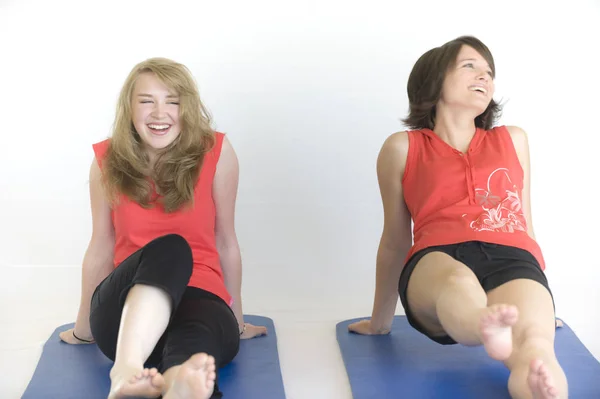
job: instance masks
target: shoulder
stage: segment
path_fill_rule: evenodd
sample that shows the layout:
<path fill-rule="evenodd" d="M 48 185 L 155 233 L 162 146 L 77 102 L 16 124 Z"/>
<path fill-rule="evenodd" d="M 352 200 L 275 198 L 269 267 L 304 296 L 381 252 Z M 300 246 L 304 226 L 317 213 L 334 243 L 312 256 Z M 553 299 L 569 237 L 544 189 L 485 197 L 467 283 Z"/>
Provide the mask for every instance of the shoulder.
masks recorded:
<path fill-rule="evenodd" d="M 382 148 L 382 152 L 389 152 L 403 154 L 407 154 L 409 146 L 409 131 L 401 131 L 392 134 L 386 138 L 383 144 Z"/>
<path fill-rule="evenodd" d="M 517 126 L 509 125 L 501 125 L 492 128 L 486 133 L 492 133 L 501 135 L 504 134 L 510 136 L 514 140 L 520 140 L 527 139 L 527 135 L 525 131 L 521 128 Z"/>
<path fill-rule="evenodd" d="M 214 133 L 215 143 L 219 142 L 223 142 L 226 138 L 226 134 L 222 132 L 216 131 Z"/>
<path fill-rule="evenodd" d="M 513 144 L 518 152 L 524 151 L 528 149 L 528 137 L 526 132 L 521 128 L 517 126 L 503 126 L 508 133 L 512 140 Z"/>
<path fill-rule="evenodd" d="M 384 142 L 379 153 L 377 162 L 378 168 L 378 173 L 391 173 L 395 174 L 397 172 L 403 173 L 406 166 L 409 150 L 409 132 L 405 131 L 390 134 Z"/>
<path fill-rule="evenodd" d="M 235 152 L 231 143 L 226 133 L 219 132 L 215 132 L 214 143 L 211 151 L 214 155 L 219 164 L 220 163 L 233 155 L 235 157 Z"/>
<path fill-rule="evenodd" d="M 109 138 L 102 141 L 92 144 L 96 159 L 101 164 L 109 148 L 111 140 L 110 138 Z"/>
<path fill-rule="evenodd" d="M 102 178 L 102 172 L 100 166 L 101 161 L 95 155 L 92 162 L 90 167 L 89 176 L 90 182 L 99 182 Z"/>
<path fill-rule="evenodd" d="M 221 152 L 231 152 L 233 151 L 233 147 L 229 139 L 225 133 L 217 132 L 216 133 L 216 139 L 220 144 L 220 148 Z"/>
<path fill-rule="evenodd" d="M 96 150 L 104 150 L 106 151 L 110 145 L 111 139 L 112 138 L 108 138 L 106 139 L 92 144 L 92 147 Z"/>
<path fill-rule="evenodd" d="M 496 140 L 506 143 L 507 141 L 512 143 L 516 150 L 520 152 L 528 149 L 528 138 L 527 134 L 524 129 L 517 126 L 509 125 L 500 125 L 492 128 L 485 133 L 489 134 L 493 134 Z"/>
<path fill-rule="evenodd" d="M 217 171 L 217 175 L 220 175 L 219 171 L 233 171 L 237 170 L 239 166 L 237 156 L 233 147 L 233 146 L 225 133 L 217 133 L 215 145 L 213 149 L 215 153 L 217 161 L 216 167 Z"/>
<path fill-rule="evenodd" d="M 208 150 L 207 154 L 211 156 L 217 163 L 221 156 L 225 146 L 228 141 L 225 133 L 215 131 L 213 134 L 213 141 L 211 146 Z"/>
<path fill-rule="evenodd" d="M 513 138 L 526 139 L 527 137 L 526 131 L 517 126 L 504 126 L 504 127 Z"/>
<path fill-rule="evenodd" d="M 524 129 L 516 126 L 504 126 L 504 131 L 508 134 L 513 145 L 514 151 L 516 153 L 519 163 L 525 172 L 529 167 L 529 147 L 527 134 Z"/>

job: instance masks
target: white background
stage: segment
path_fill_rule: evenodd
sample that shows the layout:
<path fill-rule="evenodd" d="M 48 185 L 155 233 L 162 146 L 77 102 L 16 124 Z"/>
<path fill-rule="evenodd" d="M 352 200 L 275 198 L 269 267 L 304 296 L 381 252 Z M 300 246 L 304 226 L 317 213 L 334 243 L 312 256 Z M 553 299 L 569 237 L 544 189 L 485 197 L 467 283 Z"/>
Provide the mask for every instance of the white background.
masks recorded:
<path fill-rule="evenodd" d="M 501 123 L 521 126 L 529 133 L 532 164 L 532 195 L 534 228 L 547 262 L 547 274 L 554 293 L 558 316 L 565 319 L 596 357 L 600 359 L 600 306 L 599 213 L 596 209 L 599 165 L 597 116 L 599 105 L 598 54 L 600 1 L 538 2 L 517 1 L 488 2 L 312 1 L 163 1 L 81 2 L 0 0 L 0 259 L 2 344 L 1 397 L 18 397 L 32 373 L 43 342 L 57 325 L 74 320 L 78 304 L 80 265 L 91 231 L 87 177 L 93 155 L 91 144 L 109 136 L 119 89 L 131 68 L 141 60 L 156 56 L 168 57 L 188 65 L 197 80 L 202 98 L 215 120 L 214 128 L 227 134 L 237 152 L 241 167 L 236 227 L 243 253 L 245 312 L 271 316 L 277 325 L 284 382 L 289 398 L 350 398 L 350 393 L 335 341 L 335 322 L 371 313 L 376 251 L 382 228 L 382 211 L 375 171 L 376 156 L 387 135 L 405 128 L 400 121 L 407 111 L 406 81 L 413 64 L 424 51 L 464 34 L 476 35 L 490 47 L 497 65 L 496 99 L 506 103 Z"/>

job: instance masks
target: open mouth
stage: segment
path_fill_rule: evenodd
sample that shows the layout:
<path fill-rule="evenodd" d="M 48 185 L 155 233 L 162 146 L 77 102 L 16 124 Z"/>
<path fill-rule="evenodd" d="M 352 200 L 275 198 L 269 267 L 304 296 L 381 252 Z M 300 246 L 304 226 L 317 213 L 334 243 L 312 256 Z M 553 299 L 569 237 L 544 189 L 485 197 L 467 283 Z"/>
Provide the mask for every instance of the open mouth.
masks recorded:
<path fill-rule="evenodd" d="M 487 94 L 487 90 L 484 88 L 480 86 L 472 86 L 468 88 L 472 91 L 473 91 L 484 94 L 484 95 Z"/>
<path fill-rule="evenodd" d="M 161 136 L 166 134 L 170 131 L 171 125 L 165 124 L 148 124 L 147 126 L 148 128 L 153 134 Z"/>

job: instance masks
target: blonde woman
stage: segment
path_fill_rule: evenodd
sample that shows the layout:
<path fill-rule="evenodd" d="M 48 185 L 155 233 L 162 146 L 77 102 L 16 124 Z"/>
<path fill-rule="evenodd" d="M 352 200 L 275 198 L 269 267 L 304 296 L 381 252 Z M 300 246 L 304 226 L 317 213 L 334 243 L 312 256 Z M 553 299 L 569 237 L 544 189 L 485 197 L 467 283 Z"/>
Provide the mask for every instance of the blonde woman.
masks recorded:
<path fill-rule="evenodd" d="M 185 66 L 167 59 L 155 58 L 139 63 L 129 74 L 120 94 L 112 137 L 93 145 L 95 157 L 90 170 L 90 191 L 93 226 L 92 236 L 83 261 L 81 302 L 75 328 L 61 333 L 61 339 L 68 344 L 96 343 L 101 351 L 115 363 L 110 371 L 111 385 L 109 398 L 135 397 L 194 398 L 222 398 L 217 383 L 217 370 L 232 360 L 238 352 L 239 340 L 266 334 L 266 328 L 243 323 L 241 294 L 241 257 L 234 227 L 234 214 L 238 180 L 238 165 L 236 155 L 225 135 L 211 129 L 209 116 L 201 101 L 193 78 Z M 145 364 L 154 364 L 156 368 L 145 368 Z"/>

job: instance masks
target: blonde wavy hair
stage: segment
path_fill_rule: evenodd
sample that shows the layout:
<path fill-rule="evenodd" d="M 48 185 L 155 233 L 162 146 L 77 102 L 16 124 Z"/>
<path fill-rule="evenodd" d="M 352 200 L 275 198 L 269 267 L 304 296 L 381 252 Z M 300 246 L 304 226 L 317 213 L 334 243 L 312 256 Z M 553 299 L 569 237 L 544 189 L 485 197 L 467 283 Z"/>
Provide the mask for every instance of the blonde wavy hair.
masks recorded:
<path fill-rule="evenodd" d="M 215 133 L 211 126 L 211 117 L 201 101 L 196 83 L 189 70 L 184 65 L 165 58 L 151 58 L 138 64 L 132 69 L 123 86 L 119 96 L 111 140 L 103 164 L 104 185 L 111 204 L 117 202 L 120 194 L 124 195 L 147 209 L 160 203 L 166 212 L 173 212 L 184 206 L 193 204 L 195 187 L 206 153 L 213 147 L 215 140 Z M 165 84 L 179 95 L 180 106 L 179 111 L 181 131 L 177 138 L 167 147 L 157 152 L 154 165 L 150 166 L 149 158 L 144 148 L 144 144 L 135 129 L 132 119 L 132 98 L 135 85 L 139 76 L 148 72 L 153 73 Z"/>

